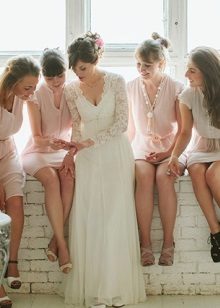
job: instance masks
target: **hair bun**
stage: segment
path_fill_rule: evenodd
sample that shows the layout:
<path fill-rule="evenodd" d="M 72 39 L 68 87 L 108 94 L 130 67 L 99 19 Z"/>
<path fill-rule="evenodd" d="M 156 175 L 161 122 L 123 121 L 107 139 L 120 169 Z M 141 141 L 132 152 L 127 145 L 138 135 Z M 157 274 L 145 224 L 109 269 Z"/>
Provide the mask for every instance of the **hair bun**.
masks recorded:
<path fill-rule="evenodd" d="M 161 45 L 167 49 L 171 46 L 171 45 L 170 41 L 166 38 L 161 37 L 157 32 L 153 32 L 151 36 L 153 39 L 158 41 Z"/>

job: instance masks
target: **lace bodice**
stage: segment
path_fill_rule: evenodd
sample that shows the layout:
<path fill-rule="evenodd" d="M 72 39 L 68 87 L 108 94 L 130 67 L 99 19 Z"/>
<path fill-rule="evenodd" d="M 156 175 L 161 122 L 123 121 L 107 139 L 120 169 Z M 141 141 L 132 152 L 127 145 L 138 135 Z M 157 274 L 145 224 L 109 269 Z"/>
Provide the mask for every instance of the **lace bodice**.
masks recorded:
<path fill-rule="evenodd" d="M 119 135 L 126 131 L 128 122 L 128 108 L 126 88 L 124 79 L 119 75 L 106 72 L 104 78 L 104 86 L 101 100 L 97 106 L 93 105 L 83 94 L 79 86 L 79 81 L 72 81 L 65 89 L 65 93 L 67 101 L 71 114 L 73 123 L 72 138 L 73 141 L 81 141 L 90 138 L 94 140 L 96 146 L 108 142 L 110 139 Z"/>

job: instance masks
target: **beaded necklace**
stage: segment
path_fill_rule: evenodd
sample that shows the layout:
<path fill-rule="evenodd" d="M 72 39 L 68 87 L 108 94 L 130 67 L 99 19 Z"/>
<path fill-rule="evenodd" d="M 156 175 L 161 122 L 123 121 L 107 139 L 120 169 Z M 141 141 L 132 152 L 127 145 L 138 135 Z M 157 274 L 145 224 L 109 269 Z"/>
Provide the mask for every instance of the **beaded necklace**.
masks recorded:
<path fill-rule="evenodd" d="M 145 100 L 145 102 L 147 109 L 147 114 L 146 112 L 147 120 L 147 131 L 150 136 L 151 134 L 152 141 L 157 142 L 159 141 L 159 137 L 155 132 L 154 110 L 157 102 L 157 100 L 165 78 L 163 76 L 162 78 L 159 85 L 157 89 L 156 95 L 155 95 L 153 103 L 150 102 L 146 90 L 144 82 L 142 80 L 142 89 Z"/>

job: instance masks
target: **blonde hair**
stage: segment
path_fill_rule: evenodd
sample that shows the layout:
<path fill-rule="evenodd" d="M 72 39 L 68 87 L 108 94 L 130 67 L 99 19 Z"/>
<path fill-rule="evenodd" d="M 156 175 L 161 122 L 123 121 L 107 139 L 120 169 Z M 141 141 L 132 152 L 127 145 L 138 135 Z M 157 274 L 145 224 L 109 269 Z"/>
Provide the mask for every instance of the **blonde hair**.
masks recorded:
<path fill-rule="evenodd" d="M 5 68 L 0 78 L 0 104 L 3 108 L 7 108 L 7 98 L 9 94 L 12 90 L 16 83 L 21 80 L 26 76 L 29 75 L 38 77 L 40 73 L 40 67 L 36 60 L 30 56 L 18 56 L 11 58 L 7 63 Z"/>

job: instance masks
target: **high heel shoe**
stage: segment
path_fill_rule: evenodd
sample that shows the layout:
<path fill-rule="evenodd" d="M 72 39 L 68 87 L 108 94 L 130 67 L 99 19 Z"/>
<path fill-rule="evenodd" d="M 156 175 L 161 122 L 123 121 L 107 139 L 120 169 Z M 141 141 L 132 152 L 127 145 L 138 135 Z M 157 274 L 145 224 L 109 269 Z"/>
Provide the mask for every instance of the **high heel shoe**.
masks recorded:
<path fill-rule="evenodd" d="M 46 248 L 46 253 L 47 257 L 50 262 L 54 262 L 57 261 L 58 257 L 57 256 L 49 247 L 49 245 L 47 249 Z"/>
<path fill-rule="evenodd" d="M 16 277 L 12 276 L 8 276 L 7 272 L 8 272 L 7 270 L 5 276 L 8 286 L 13 289 L 18 289 L 20 288 L 22 283 L 21 284 L 21 280 L 20 276 Z M 9 259 L 8 264 L 18 264 L 18 261 L 16 260 L 10 260 Z"/>
<path fill-rule="evenodd" d="M 147 248 L 145 247 L 141 247 L 141 262 L 142 266 L 150 266 L 155 264 L 155 258 L 152 251 L 152 248 L 150 246 Z"/>
<path fill-rule="evenodd" d="M 72 268 L 72 263 L 69 262 L 69 263 L 64 264 L 59 266 L 60 271 L 64 273 L 64 274 L 68 274 L 71 270 Z"/>
<path fill-rule="evenodd" d="M 159 260 L 158 264 L 164 266 L 171 266 L 173 265 L 174 257 L 174 252 L 175 244 L 174 242 L 172 247 L 164 248 L 162 250 Z"/>
<path fill-rule="evenodd" d="M 12 307 L 12 303 L 11 299 L 7 296 L 3 296 L 5 297 L 0 298 L 0 308 L 10 308 Z"/>

